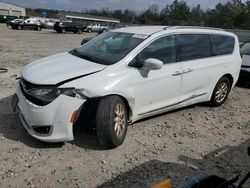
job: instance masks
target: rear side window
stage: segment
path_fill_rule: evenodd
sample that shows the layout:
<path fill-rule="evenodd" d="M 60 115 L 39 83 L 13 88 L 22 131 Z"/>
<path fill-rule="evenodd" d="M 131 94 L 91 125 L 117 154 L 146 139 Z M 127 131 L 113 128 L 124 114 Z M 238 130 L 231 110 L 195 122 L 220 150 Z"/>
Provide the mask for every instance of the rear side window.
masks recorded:
<path fill-rule="evenodd" d="M 233 37 L 226 36 L 212 35 L 211 36 L 212 51 L 212 55 L 214 56 L 227 54 L 231 54 L 233 52 L 234 48 L 235 42 Z"/>
<path fill-rule="evenodd" d="M 202 58 L 209 57 L 211 56 L 211 52 L 210 37 L 209 35 L 201 34 L 180 34 L 182 35 L 177 35 L 178 47 L 178 61 L 185 61 Z"/>

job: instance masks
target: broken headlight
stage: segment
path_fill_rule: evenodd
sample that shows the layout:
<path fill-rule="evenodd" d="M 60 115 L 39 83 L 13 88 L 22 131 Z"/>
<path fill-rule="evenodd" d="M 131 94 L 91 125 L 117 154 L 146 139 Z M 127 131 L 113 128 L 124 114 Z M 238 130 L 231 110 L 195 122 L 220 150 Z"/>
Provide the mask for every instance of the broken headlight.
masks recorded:
<path fill-rule="evenodd" d="M 87 98 L 83 93 L 81 89 L 69 88 L 35 88 L 37 89 L 32 89 L 27 92 L 27 94 L 32 96 L 36 98 L 45 102 L 49 103 L 56 99 L 58 96 L 62 94 L 65 95 L 72 97 L 82 98 Z"/>

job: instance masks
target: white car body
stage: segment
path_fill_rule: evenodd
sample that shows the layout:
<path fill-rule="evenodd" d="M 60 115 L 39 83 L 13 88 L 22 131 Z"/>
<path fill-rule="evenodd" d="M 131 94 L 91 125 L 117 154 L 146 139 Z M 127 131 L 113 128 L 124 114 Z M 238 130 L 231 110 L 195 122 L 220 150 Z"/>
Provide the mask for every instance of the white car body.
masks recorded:
<path fill-rule="evenodd" d="M 144 27 L 133 27 L 117 29 L 111 32 L 132 33 L 144 38 L 144 40 L 129 53 L 117 63 L 108 66 L 95 63 L 74 56 L 66 52 L 41 59 L 24 67 L 21 73 L 21 77 L 28 82 L 38 85 L 53 85 L 57 84 L 59 88 L 76 88 L 83 89 L 83 94 L 89 98 L 102 97 L 110 95 L 117 95 L 123 98 L 128 103 L 130 111 L 128 121 L 131 123 L 144 118 L 186 106 L 196 103 L 204 102 L 210 100 L 216 84 L 221 77 L 228 74 L 232 79 L 232 88 L 237 81 L 240 72 L 241 62 L 238 39 L 236 35 L 221 30 L 178 27 L 150 26 Z M 199 34 L 220 35 L 232 37 L 235 41 L 233 52 L 230 54 L 174 63 L 166 64 L 160 69 L 149 71 L 146 76 L 142 71 L 128 65 L 133 58 L 148 45 L 157 39 L 163 36 L 173 35 L 174 34 Z M 64 95 L 61 95 L 48 105 L 40 106 L 33 103 L 26 98 L 19 85 L 17 91 L 19 111 L 22 123 L 30 135 L 40 140 L 48 142 L 70 141 L 74 139 L 72 130 L 73 126 L 71 119 L 75 112 L 81 108 L 87 99 L 76 98 Z M 36 126 L 44 126 L 50 124 L 53 128 L 48 135 L 41 135 L 35 132 L 33 128 Z"/>

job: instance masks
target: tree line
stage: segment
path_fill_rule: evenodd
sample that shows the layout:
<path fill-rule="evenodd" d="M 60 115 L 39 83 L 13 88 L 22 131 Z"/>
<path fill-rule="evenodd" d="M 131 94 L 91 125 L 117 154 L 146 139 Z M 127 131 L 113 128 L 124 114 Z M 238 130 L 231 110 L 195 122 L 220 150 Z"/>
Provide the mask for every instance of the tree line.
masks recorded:
<path fill-rule="evenodd" d="M 100 9 L 96 9 L 84 10 L 80 12 L 91 15 L 108 17 L 112 17 L 120 20 L 122 23 L 155 25 L 182 25 L 201 26 L 218 27 L 228 29 L 250 29 L 250 1 L 243 2 L 240 0 L 230 0 L 225 3 L 220 3 L 215 6 L 215 8 L 203 10 L 200 5 L 191 8 L 185 1 L 179 0 L 174 0 L 172 4 L 168 4 L 161 10 L 157 4 L 153 4 L 148 7 L 148 9 L 141 13 L 126 9 L 127 10 L 112 10 L 108 8 Z M 34 14 L 40 14 L 45 9 L 27 9 L 27 14 L 34 16 Z M 54 10 L 48 10 L 49 17 L 57 17 L 60 11 Z"/>

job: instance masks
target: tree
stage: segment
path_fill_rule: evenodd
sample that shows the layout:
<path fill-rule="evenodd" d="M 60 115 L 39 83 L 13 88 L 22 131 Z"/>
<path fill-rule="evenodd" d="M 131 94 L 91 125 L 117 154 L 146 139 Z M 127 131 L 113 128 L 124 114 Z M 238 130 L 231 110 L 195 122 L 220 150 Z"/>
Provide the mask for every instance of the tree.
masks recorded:
<path fill-rule="evenodd" d="M 203 10 L 202 10 L 200 5 L 195 6 L 197 7 L 192 8 L 190 15 L 190 20 L 189 24 L 192 25 L 204 26 L 205 14 Z"/>
<path fill-rule="evenodd" d="M 166 24 L 171 25 L 188 25 L 189 21 L 190 13 L 190 8 L 188 7 L 186 2 L 184 1 L 175 0 L 171 5 L 166 5 L 166 6 L 161 12 L 161 17 L 164 21 Z"/>
<path fill-rule="evenodd" d="M 158 5 L 154 4 L 150 5 L 148 9 L 138 17 L 141 17 L 139 18 L 139 22 L 143 24 L 155 25 L 159 25 L 160 24 L 159 19 L 159 9 Z"/>
<path fill-rule="evenodd" d="M 233 28 L 239 24 L 239 20 L 244 11 L 244 4 L 240 1 L 242 0 L 233 0 L 229 2 L 228 2 L 225 4 L 218 3 L 214 10 L 209 10 L 207 13 L 208 20 L 207 24 L 211 26 L 217 27 L 228 28 L 228 29 Z"/>

